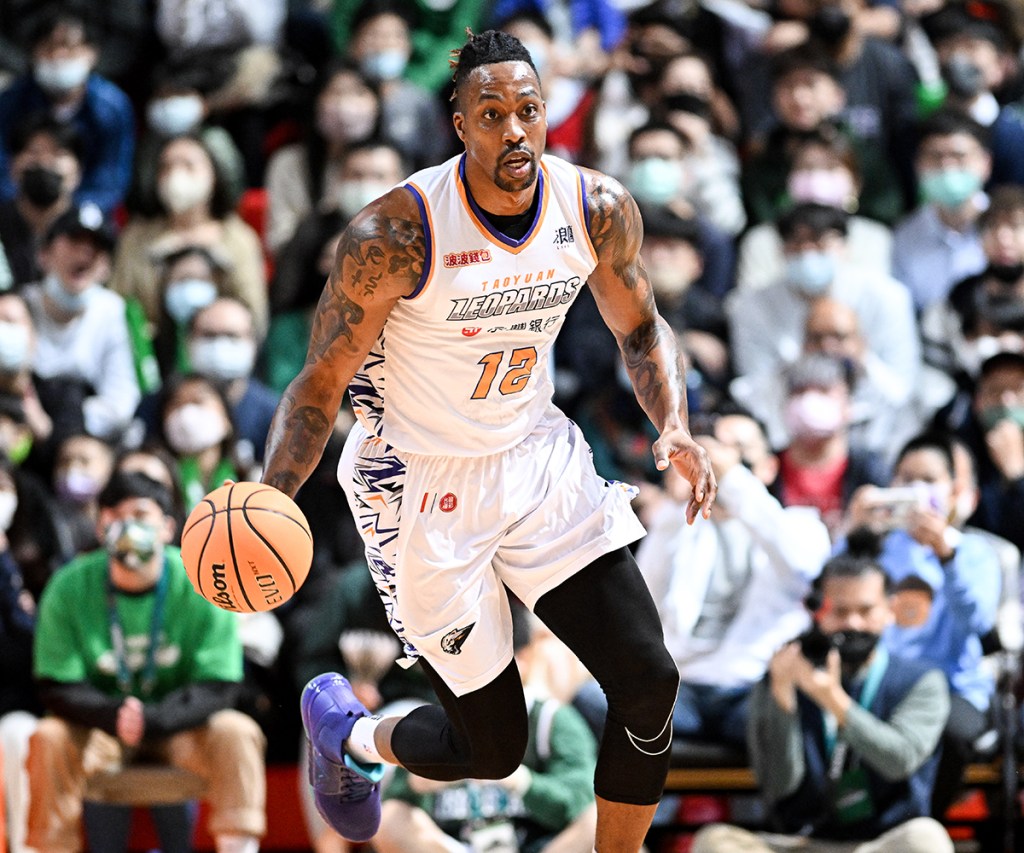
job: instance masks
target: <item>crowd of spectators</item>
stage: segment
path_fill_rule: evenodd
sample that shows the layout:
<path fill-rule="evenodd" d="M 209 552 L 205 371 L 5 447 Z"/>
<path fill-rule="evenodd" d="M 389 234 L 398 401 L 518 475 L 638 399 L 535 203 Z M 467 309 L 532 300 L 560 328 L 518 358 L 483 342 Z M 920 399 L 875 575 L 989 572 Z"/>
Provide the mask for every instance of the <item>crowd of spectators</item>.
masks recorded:
<path fill-rule="evenodd" d="M 256 479 L 277 397 L 301 367 L 313 312 L 347 220 L 404 177 L 461 151 L 451 124 L 449 55 L 470 28 L 503 27 L 528 47 L 547 99 L 548 153 L 612 174 L 638 201 L 646 229 L 641 253 L 661 311 L 676 333 L 686 362 L 694 433 L 707 449 L 722 488 L 711 522 L 685 527 L 686 486 L 653 468 L 652 433 L 590 294 L 581 292 L 554 349 L 556 402 L 583 427 L 601 475 L 639 485 L 638 507 L 650 532 L 637 551 L 683 679 L 675 716 L 677 736 L 747 748 L 756 771 L 801 740 L 794 719 L 836 727 L 835 696 L 863 697 L 867 665 L 806 670 L 808 633 L 878 635 L 892 682 L 872 724 L 853 712 L 848 752 L 860 750 L 876 795 L 899 805 L 859 827 L 875 837 L 912 818 L 943 817 L 981 735 L 991 728 L 994 682 L 984 659 L 1008 621 L 1024 540 L 1024 16 L 1011 0 L 31 0 L 0 0 L 0 717 L 11 850 L 23 853 L 31 799 L 58 796 L 50 780 L 27 782 L 24 761 L 39 775 L 89 725 L 127 744 L 108 701 L 65 724 L 36 727 L 44 712 L 63 717 L 82 674 L 61 668 L 53 635 L 32 654 L 36 621 L 57 607 L 52 580 L 106 547 L 123 498 L 138 497 L 118 477 L 144 475 L 159 506 L 166 490 L 169 549 L 189 508 L 224 479 Z M 391 647 L 362 563 L 362 548 L 334 471 L 353 414 L 345 404 L 319 467 L 298 496 L 318 543 L 309 580 L 287 606 L 237 625 L 244 680 L 183 720 L 228 720 L 255 762 L 259 739 L 226 710 L 232 704 L 262 726 L 268 761 L 296 761 L 301 738 L 296 699 L 306 677 L 329 667 L 346 672 Z M 777 828 L 828 834 L 836 815 L 804 815 L 835 751 L 815 746 L 765 790 Z M 545 690 L 578 707 L 599 738 L 604 698 L 579 669 L 546 661 Z M 368 707 L 430 697 L 409 673 L 370 666 L 360 683 Z M 426 808 L 425 789 L 405 779 L 388 806 L 399 828 Z M 865 623 L 831 610 L 859 582 L 864 596 L 886 593 Z M 263 818 L 246 810 L 223 850 L 250 850 Z M 554 836 L 590 811 L 583 793 L 552 820 L 536 838 Z M 319 851 L 346 849 L 310 812 L 309 829 Z M 901 711 L 901 697 L 935 711 L 916 740 L 906 731 L 925 717 Z M 526 803 L 534 767 L 503 789 Z M 48 832 L 65 839 L 75 812 L 64 810 Z M 702 849 L 739 842 L 716 826 Z M 877 769 L 887 743 L 902 770 Z M 111 678 L 92 689 L 114 696 L 125 686 Z M 404 832 L 390 830 L 382 849 L 400 849 Z M 108 614 L 105 597 L 72 605 Z M 168 737 L 155 714 L 147 719 L 151 737 Z"/>

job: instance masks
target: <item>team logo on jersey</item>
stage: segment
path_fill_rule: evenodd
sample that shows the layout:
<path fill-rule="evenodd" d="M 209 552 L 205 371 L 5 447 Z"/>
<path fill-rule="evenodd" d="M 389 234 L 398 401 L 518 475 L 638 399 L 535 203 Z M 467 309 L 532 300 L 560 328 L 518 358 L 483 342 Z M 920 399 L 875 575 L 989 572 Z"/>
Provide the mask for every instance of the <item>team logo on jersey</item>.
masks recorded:
<path fill-rule="evenodd" d="M 489 249 L 481 249 L 448 253 L 443 256 L 443 264 L 445 268 L 457 268 L 472 265 L 491 262 L 492 258 Z"/>
<path fill-rule="evenodd" d="M 552 244 L 557 248 L 561 248 L 567 245 L 575 243 L 574 238 L 573 229 L 571 225 L 568 225 L 555 228 L 555 236 Z"/>
<path fill-rule="evenodd" d="M 481 327 L 466 327 L 462 329 L 462 335 L 468 337 L 472 337 L 476 335 L 481 331 Z"/>
<path fill-rule="evenodd" d="M 453 493 L 449 492 L 442 496 L 439 501 L 438 506 L 442 512 L 449 513 L 455 510 L 457 506 L 457 498 Z"/>
<path fill-rule="evenodd" d="M 475 626 L 475 622 L 467 626 L 460 628 L 456 628 L 446 634 L 441 640 L 441 647 L 443 652 L 453 655 L 457 655 L 461 653 L 462 647 L 471 631 Z"/>

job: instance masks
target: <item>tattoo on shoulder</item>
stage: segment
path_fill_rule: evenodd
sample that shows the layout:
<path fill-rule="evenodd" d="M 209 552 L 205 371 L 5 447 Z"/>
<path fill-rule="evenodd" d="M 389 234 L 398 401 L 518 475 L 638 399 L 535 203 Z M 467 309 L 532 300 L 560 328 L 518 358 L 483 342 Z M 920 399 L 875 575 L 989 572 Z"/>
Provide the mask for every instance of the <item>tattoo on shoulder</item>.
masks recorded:
<path fill-rule="evenodd" d="M 587 183 L 591 239 L 600 258 L 609 260 L 615 273 L 629 289 L 636 289 L 641 273 L 639 262 L 639 245 L 642 238 L 642 223 L 637 205 L 619 182 L 598 172 L 589 172 Z"/>
<path fill-rule="evenodd" d="M 363 321 L 365 315 L 364 304 L 382 296 L 382 285 L 386 283 L 411 292 L 418 282 L 426 261 L 426 243 L 423 228 L 419 221 L 398 215 L 390 215 L 378 209 L 353 221 L 343 233 L 337 250 L 334 269 L 321 298 L 312 332 L 307 364 L 322 357 L 339 338 L 351 343 L 357 326 Z"/>

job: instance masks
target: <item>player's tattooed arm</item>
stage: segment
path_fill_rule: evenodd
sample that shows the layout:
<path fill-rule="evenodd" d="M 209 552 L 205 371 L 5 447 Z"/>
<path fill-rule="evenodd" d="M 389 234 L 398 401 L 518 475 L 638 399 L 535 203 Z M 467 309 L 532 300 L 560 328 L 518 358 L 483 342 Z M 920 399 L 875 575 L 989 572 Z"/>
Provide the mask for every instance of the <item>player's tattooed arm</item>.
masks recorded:
<path fill-rule="evenodd" d="M 658 312 L 650 283 L 640 255 L 643 231 L 640 213 L 633 199 L 617 181 L 599 173 L 586 170 L 590 233 L 600 263 L 588 280 L 604 320 L 615 335 L 639 402 L 660 431 L 677 425 L 685 427 L 687 423 L 683 371 L 675 333 Z"/>
<path fill-rule="evenodd" d="M 333 267 L 315 313 L 304 368 L 285 390 L 271 425 L 266 448 L 263 481 L 293 496 L 315 467 L 331 434 L 344 392 L 382 330 L 390 312 L 400 298 L 413 292 L 418 284 L 427 260 L 424 234 L 416 204 L 408 191 L 397 188 L 359 213 L 341 236 Z"/>
<path fill-rule="evenodd" d="M 652 288 L 641 258 L 643 228 L 640 213 L 633 199 L 618 182 L 596 172 L 584 170 L 590 222 L 590 236 L 598 257 L 598 264 L 588 280 L 603 319 L 615 335 L 638 400 L 659 433 L 652 449 L 658 469 L 666 469 L 670 464 L 691 483 L 693 498 L 687 509 L 687 520 L 692 523 L 699 512 L 708 518 L 718 488 L 707 454 L 689 433 L 683 366 L 675 332 L 658 312 Z"/>

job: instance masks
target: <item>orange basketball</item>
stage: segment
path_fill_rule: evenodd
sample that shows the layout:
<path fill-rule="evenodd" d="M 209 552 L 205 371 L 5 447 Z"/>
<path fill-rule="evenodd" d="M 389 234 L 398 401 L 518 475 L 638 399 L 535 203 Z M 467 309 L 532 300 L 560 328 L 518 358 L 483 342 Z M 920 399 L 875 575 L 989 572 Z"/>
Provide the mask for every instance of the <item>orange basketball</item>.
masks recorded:
<path fill-rule="evenodd" d="M 181 540 L 183 562 L 192 585 L 200 595 L 223 609 L 240 613 L 271 610 L 287 601 L 305 581 L 312 561 L 313 546 L 311 533 L 304 514 L 288 496 L 268 485 L 254 482 L 237 482 L 213 490 L 192 510 L 184 525 Z"/>

